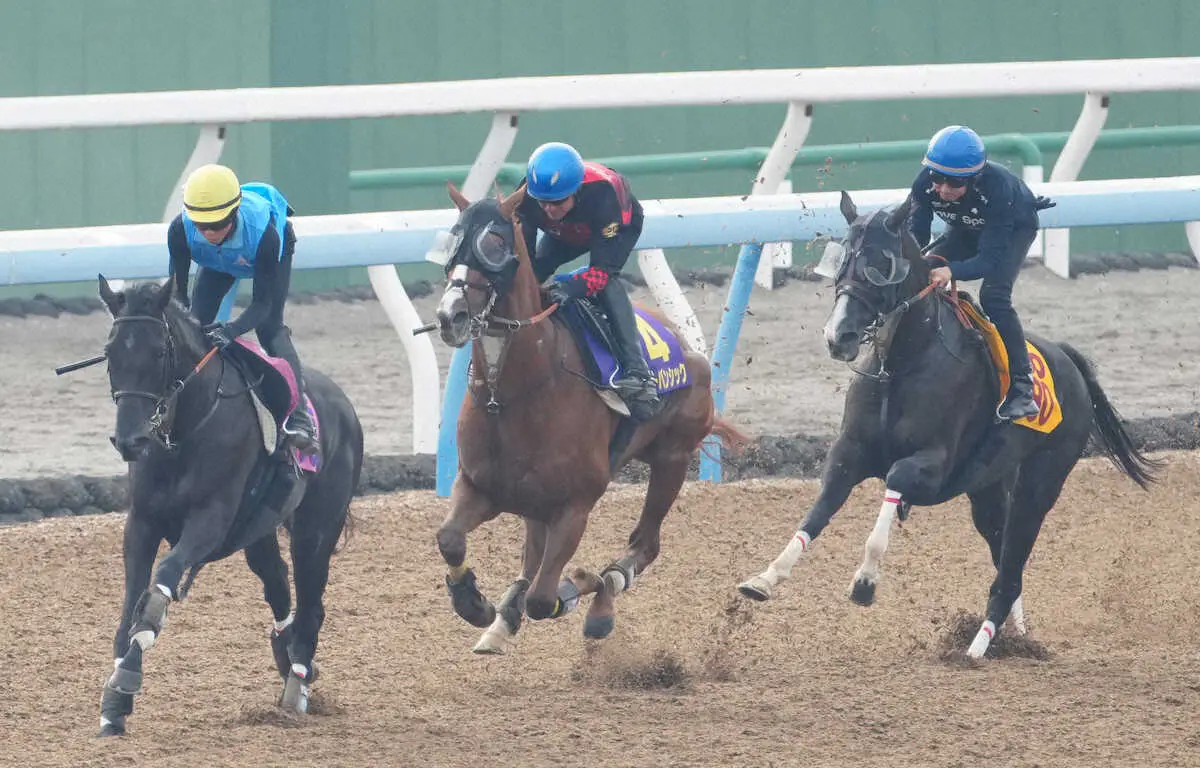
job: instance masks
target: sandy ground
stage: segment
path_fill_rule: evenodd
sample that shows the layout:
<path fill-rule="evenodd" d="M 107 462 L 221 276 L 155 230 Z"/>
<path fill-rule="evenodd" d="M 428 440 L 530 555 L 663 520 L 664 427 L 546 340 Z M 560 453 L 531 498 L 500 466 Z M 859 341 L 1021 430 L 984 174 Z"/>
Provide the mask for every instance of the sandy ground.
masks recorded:
<path fill-rule="evenodd" d="M 469 651 L 478 633 L 451 613 L 432 536 L 447 504 L 426 491 L 356 499 L 357 535 L 334 561 L 318 657 L 323 667 L 313 714 L 298 723 L 273 714 L 278 686 L 265 633 L 270 619 L 259 585 L 238 556 L 205 569 L 187 602 L 173 606 L 165 632 L 148 656 L 146 685 L 124 740 L 97 740 L 98 705 L 121 601 L 121 515 L 60 519 L 0 529 L 0 726 L 0 765 L 9 766 L 835 766 L 1179 766 L 1200 764 L 1200 667 L 1192 621 L 1200 607 L 1196 502 L 1200 455 L 1173 454 L 1162 483 L 1147 496 L 1102 460 L 1087 460 L 1075 471 L 1043 531 L 1025 576 L 1025 597 L 1033 635 L 1049 653 L 1049 659 L 1008 658 L 970 666 L 944 661 L 941 646 L 958 611 L 982 612 L 993 570 L 963 501 L 917 511 L 892 541 L 875 607 L 857 608 L 845 595 L 879 504 L 879 485 L 860 489 L 772 602 L 754 605 L 735 595 L 734 584 L 763 568 L 787 540 L 818 486 L 797 479 L 687 486 L 665 525 L 662 557 L 618 603 L 616 632 L 600 644 L 582 640 L 580 614 L 524 627 L 505 657 L 475 657 Z M 640 509 L 641 488 L 618 485 L 601 502 L 575 562 L 595 568 L 618 552 Z M 495 598 L 518 570 L 520 526 L 503 517 L 473 535 L 470 554 L 485 591 Z"/>
<path fill-rule="evenodd" d="M 1037 265 L 1026 270 L 1018 282 L 1015 301 L 1027 327 L 1049 338 L 1071 342 L 1098 361 L 1101 379 L 1116 406 L 1129 418 L 1200 411 L 1200 334 L 1196 333 L 1194 297 L 1200 294 L 1200 271 L 1180 268 L 1087 276 L 1065 282 Z M 115 418 L 103 365 L 57 378 L 53 367 L 99 353 L 108 332 L 107 315 L 19 318 L 1 317 L 0 406 L 0 478 L 59 474 L 119 474 L 125 468 L 107 441 Z M 843 390 L 853 373 L 827 356 L 820 332 L 832 303 L 831 290 L 817 283 L 792 282 L 777 292 L 756 290 L 744 325 L 725 414 L 750 434 L 832 436 L 840 422 Z M 400 343 L 377 301 L 346 303 L 328 301 L 290 307 L 288 318 L 304 363 L 324 370 L 345 388 L 363 420 L 368 454 L 412 453 L 411 377 Z M 728 285 L 686 288 L 710 345 L 715 341 Z M 416 301 L 421 317 L 432 320 L 434 296 Z M 451 353 L 442 343 L 434 341 L 444 375 Z"/>

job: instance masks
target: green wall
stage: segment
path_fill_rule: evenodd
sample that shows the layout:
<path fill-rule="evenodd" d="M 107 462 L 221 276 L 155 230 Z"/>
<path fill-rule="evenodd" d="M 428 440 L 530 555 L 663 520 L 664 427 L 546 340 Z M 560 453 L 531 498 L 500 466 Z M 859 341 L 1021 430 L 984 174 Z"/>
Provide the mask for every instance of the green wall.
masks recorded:
<path fill-rule="evenodd" d="M 938 0 L 843 0 L 837 3 L 779 0 L 730 3 L 719 0 L 610 0 L 602 4 L 501 0 L 448 3 L 378 0 L 332 3 L 321 0 L 159 0 L 151 5 L 135 0 L 14 0 L 0 5 L 0 96 L 127 91 L 443 80 L 508 76 L 683 70 L 1192 55 L 1200 51 L 1200 4 L 1192 0 L 1149 0 L 1136 4 L 1104 0 L 1011 0 L 1005 4 Z M 148 128 L 0 133 L 0 229 L 156 221 L 196 138 L 195 127 Z M 488 130 L 489 115 L 232 126 L 223 159 L 245 177 L 278 183 L 301 214 L 443 206 L 443 190 L 349 191 L 345 176 L 352 169 L 470 163 Z M 568 139 L 590 157 L 770 145 L 784 116 L 785 105 L 564 112 L 525 114 L 512 156 L 517 161 L 546 139 Z M 984 133 L 1070 130 L 1083 97 L 1059 97 L 818 105 L 809 144 L 924 138 L 946 123 L 965 122 Z M 1200 166 L 1200 147 L 1096 151 L 1084 167 L 1083 178 L 1195 173 Z M 1108 127 L 1200 124 L 1200 93 L 1114 96 Z M 796 190 L 902 186 L 912 178 L 916 163 L 797 169 Z M 635 190 L 643 197 L 730 194 L 750 189 L 750 171 L 634 177 Z M 1083 230 L 1072 240 L 1075 250 L 1184 250 L 1182 226 Z M 304 277 L 340 284 L 345 276 Z"/>

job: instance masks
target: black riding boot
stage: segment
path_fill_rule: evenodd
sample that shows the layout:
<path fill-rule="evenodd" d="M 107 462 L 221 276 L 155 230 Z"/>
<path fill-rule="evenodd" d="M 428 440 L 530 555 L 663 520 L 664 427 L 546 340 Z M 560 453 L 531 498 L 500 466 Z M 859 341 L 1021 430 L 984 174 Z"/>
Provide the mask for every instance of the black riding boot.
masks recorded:
<path fill-rule="evenodd" d="M 311 451 L 317 448 L 318 444 L 315 434 L 315 427 L 304 404 L 303 391 L 301 389 L 301 401 L 292 412 L 283 427 L 284 433 L 288 436 L 288 440 L 297 448 L 302 451 Z"/>
<path fill-rule="evenodd" d="M 308 413 L 304 403 L 305 386 L 300 363 L 290 336 L 290 329 L 282 325 L 267 333 L 260 333 L 260 340 L 268 353 L 286 360 L 292 368 L 296 383 L 299 402 L 283 425 L 282 430 L 291 445 L 304 452 L 310 452 L 320 448 L 315 434 L 315 427 Z"/>
<path fill-rule="evenodd" d="M 1004 400 L 997 409 L 997 418 L 1001 420 L 1017 420 L 1038 414 L 1040 410 L 1033 398 L 1033 386 L 1030 371 L 1010 374 L 1010 387 Z"/>
<path fill-rule="evenodd" d="M 599 295 L 609 317 L 620 363 L 625 375 L 613 382 L 630 408 L 632 415 L 639 420 L 649 419 L 657 412 L 661 403 L 658 394 L 657 382 L 651 374 L 642 353 L 633 307 L 622 283 L 614 276 Z"/>

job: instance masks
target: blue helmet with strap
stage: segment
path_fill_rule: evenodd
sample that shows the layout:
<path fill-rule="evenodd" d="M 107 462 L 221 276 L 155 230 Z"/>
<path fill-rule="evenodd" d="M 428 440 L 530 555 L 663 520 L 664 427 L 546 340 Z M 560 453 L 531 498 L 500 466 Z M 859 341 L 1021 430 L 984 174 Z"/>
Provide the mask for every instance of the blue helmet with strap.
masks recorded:
<path fill-rule="evenodd" d="M 958 125 L 951 125 L 942 129 L 935 134 L 930 141 L 922 165 L 945 175 L 957 177 L 970 177 L 982 170 L 986 163 L 986 151 L 982 139 L 969 127 Z"/>
<path fill-rule="evenodd" d="M 526 175 L 528 195 L 538 200 L 548 201 L 564 199 L 577 191 L 583 182 L 585 174 L 584 163 L 579 153 L 570 145 L 559 142 L 551 142 L 542 145 L 533 152 L 528 162 Z"/>

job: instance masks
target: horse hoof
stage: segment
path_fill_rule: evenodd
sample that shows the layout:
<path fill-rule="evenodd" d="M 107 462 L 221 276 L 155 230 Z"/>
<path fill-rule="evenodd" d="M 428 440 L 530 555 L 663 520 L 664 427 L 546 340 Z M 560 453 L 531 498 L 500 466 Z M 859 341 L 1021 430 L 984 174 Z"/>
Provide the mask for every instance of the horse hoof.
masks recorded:
<path fill-rule="evenodd" d="M 126 730 L 124 724 L 108 721 L 103 721 L 97 736 L 102 737 L 122 736 L 126 735 Z"/>
<path fill-rule="evenodd" d="M 768 601 L 772 596 L 772 585 L 760 576 L 754 576 L 738 586 L 738 590 L 743 596 L 756 601 Z"/>
<path fill-rule="evenodd" d="M 489 628 L 496 616 L 496 607 L 479 592 L 473 572 L 468 570 L 459 582 L 454 582 L 447 575 L 446 582 L 455 612 L 470 624 L 479 628 Z"/>
<path fill-rule="evenodd" d="M 583 628 L 583 634 L 586 638 L 593 639 L 603 639 L 609 636 L 614 628 L 614 617 L 610 615 L 608 616 L 594 617 L 589 616 L 585 620 Z"/>
<path fill-rule="evenodd" d="M 856 580 L 852 585 L 850 595 L 850 599 L 855 603 L 864 607 L 870 607 L 874 602 L 875 598 L 876 584 L 864 581 Z"/>
<path fill-rule="evenodd" d="M 506 649 L 502 643 L 495 643 L 491 637 L 484 635 L 476 644 L 472 649 L 472 652 L 479 655 L 505 655 Z"/>
<path fill-rule="evenodd" d="M 288 712 L 299 714 L 307 714 L 309 699 L 309 685 L 307 681 L 294 673 L 290 673 L 279 702 L 280 708 Z"/>

